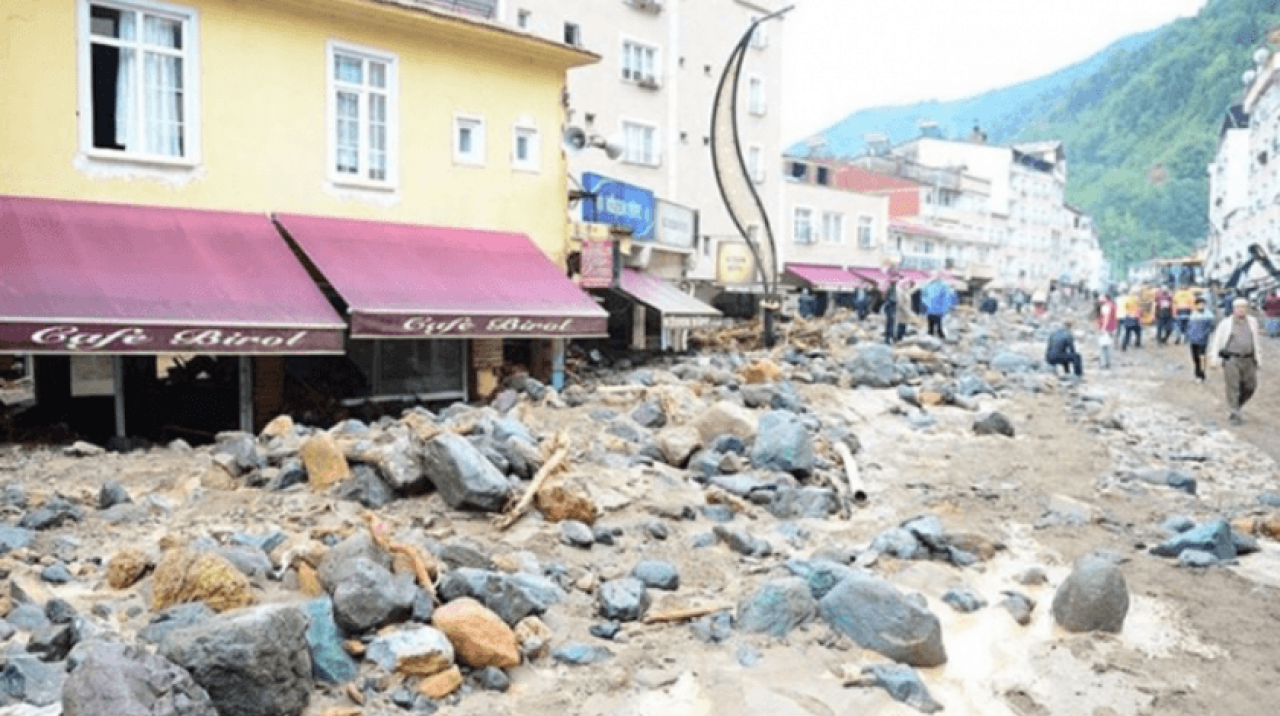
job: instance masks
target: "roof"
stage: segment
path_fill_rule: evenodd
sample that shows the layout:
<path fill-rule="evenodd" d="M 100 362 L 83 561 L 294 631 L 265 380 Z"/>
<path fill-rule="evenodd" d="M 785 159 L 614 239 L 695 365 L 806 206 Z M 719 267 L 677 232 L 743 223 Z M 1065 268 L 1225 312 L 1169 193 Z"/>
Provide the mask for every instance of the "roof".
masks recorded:
<path fill-rule="evenodd" d="M 891 175 L 877 173 L 856 167 L 844 166 L 837 169 L 835 173 L 834 185 L 842 189 L 863 193 L 887 193 L 895 191 L 910 190 L 914 191 L 925 185 L 915 181 Z"/>

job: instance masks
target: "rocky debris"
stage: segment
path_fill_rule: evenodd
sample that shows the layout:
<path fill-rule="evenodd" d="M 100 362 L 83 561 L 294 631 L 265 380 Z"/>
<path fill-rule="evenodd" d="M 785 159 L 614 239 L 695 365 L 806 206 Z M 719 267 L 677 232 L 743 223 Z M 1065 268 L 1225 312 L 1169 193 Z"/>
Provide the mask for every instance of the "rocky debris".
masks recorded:
<path fill-rule="evenodd" d="M 656 434 L 654 441 L 664 460 L 673 467 L 683 468 L 702 443 L 702 437 L 697 428 L 692 425 L 666 427 Z"/>
<path fill-rule="evenodd" d="M 0 556 L 11 551 L 24 548 L 31 543 L 35 536 L 34 532 L 28 529 L 6 525 L 0 525 Z"/>
<path fill-rule="evenodd" d="M 551 656 L 558 662 L 574 666 L 587 666 L 604 662 L 613 656 L 613 652 L 606 647 L 599 645 L 589 645 L 576 642 L 568 642 L 552 650 Z"/>
<path fill-rule="evenodd" d="M 80 656 L 78 663 L 68 676 L 62 690 L 61 703 L 63 716 L 100 716 L 107 714 L 122 716 L 218 716 L 209 694 L 194 681 L 189 673 L 162 656 L 152 654 L 142 647 L 108 642 L 97 642 L 90 645 Z"/>
<path fill-rule="evenodd" d="M 648 560 L 637 563 L 630 573 L 632 577 L 642 582 L 646 587 L 669 591 L 673 591 L 679 588 L 679 570 L 673 563 L 653 560 Z"/>
<path fill-rule="evenodd" d="M 425 445 L 422 458 L 423 471 L 448 504 L 455 509 L 468 509 L 495 512 L 500 511 L 505 507 L 512 492 L 511 483 L 466 439 L 453 433 L 442 433 Z"/>
<path fill-rule="evenodd" d="M 1052 614 L 1059 625 L 1072 632 L 1101 631 L 1119 633 L 1122 629 L 1129 605 L 1129 595 L 1126 581 L 1119 567 L 1112 561 L 1091 555 L 1078 561 L 1072 572 L 1056 591 L 1052 606 Z"/>
<path fill-rule="evenodd" d="M 942 597 L 942 601 L 960 613 L 970 613 L 984 608 L 988 603 L 972 590 L 967 588 L 954 587 L 947 590 Z"/>
<path fill-rule="evenodd" d="M 875 686 L 883 688 L 896 700 L 924 713 L 930 714 L 941 711 L 945 708 L 934 699 L 914 669 L 901 664 L 875 664 L 863 667 L 859 676 L 844 679 L 847 686 Z"/>
<path fill-rule="evenodd" d="M 265 605 L 222 615 L 196 625 L 171 632 L 160 644 L 159 653 L 187 671 L 209 695 L 219 713 L 233 713 L 248 716 L 299 716 L 308 705 L 311 693 L 311 660 L 306 638 L 308 619 L 300 608 L 288 605 Z"/>
<path fill-rule="evenodd" d="M 819 612 L 823 619 L 837 630 L 853 639 L 855 643 L 900 663 L 925 667 L 941 665 L 947 661 L 939 620 L 927 607 L 925 600 L 919 595 L 905 595 L 885 579 L 866 574 L 856 573 L 840 581 L 819 602 Z"/>
<path fill-rule="evenodd" d="M 363 557 L 358 557 L 348 562 L 341 578 L 332 589 L 333 609 L 337 623 L 345 632 L 357 634 L 409 618 L 417 592 L 413 576 L 409 574 L 394 575 L 383 566 Z"/>
<path fill-rule="evenodd" d="M 742 631 L 750 633 L 764 633 L 777 638 L 784 637 L 795 628 L 816 618 L 818 611 L 818 605 L 806 580 L 798 577 L 790 577 L 766 582 L 738 605 L 737 624 Z"/>
<path fill-rule="evenodd" d="M 1015 437 L 1015 430 L 1008 418 L 999 412 L 994 411 L 979 416 L 973 423 L 973 432 L 978 435 L 1001 435 L 1009 437 Z"/>
<path fill-rule="evenodd" d="M 755 440 L 757 432 L 757 420 L 754 414 L 745 407 L 726 401 L 720 401 L 706 410 L 690 424 L 699 434 L 700 444 L 709 444 L 722 436 L 732 436 L 749 443 Z"/>
<path fill-rule="evenodd" d="M 152 582 L 152 609 L 158 611 L 175 604 L 200 601 L 216 611 L 223 611 L 249 605 L 255 601 L 249 580 L 232 564 L 220 555 L 210 552 L 193 552 L 180 548 L 171 550 L 164 556 L 156 567 Z"/>
<path fill-rule="evenodd" d="M 1002 599 L 999 606 L 1008 611 L 1018 625 L 1025 626 L 1030 624 L 1032 614 L 1036 606 L 1036 601 L 1024 594 L 1014 591 L 1004 591 Z"/>
<path fill-rule="evenodd" d="M 782 410 L 771 410 L 759 418 L 759 431 L 750 455 L 751 462 L 755 468 L 788 473 L 802 479 L 809 476 L 814 470 L 815 462 L 812 439 L 806 427 L 793 412 Z"/>
<path fill-rule="evenodd" d="M 0 707 L 23 703 L 41 707 L 59 703 L 66 679 L 65 665 L 58 663 L 49 663 L 30 656 L 20 644 L 10 643 L 0 653 Z"/>
<path fill-rule="evenodd" d="M 58 528 L 70 521 L 80 522 L 85 516 L 82 510 L 62 495 L 54 495 L 39 508 L 29 512 L 20 519 L 18 526 L 24 530 L 43 531 Z"/>
<path fill-rule="evenodd" d="M 324 489 L 349 479 L 351 475 L 350 467 L 345 456 L 333 437 L 326 433 L 318 433 L 309 437 L 300 447 L 299 456 L 305 469 L 308 480 L 314 489 Z"/>
<path fill-rule="evenodd" d="M 312 665 L 312 674 L 315 679 L 334 684 L 348 682 L 358 675 L 358 666 L 342 647 L 342 639 L 334 614 L 332 601 L 327 596 L 307 601 L 301 606 L 308 618 L 306 637 Z"/>
<path fill-rule="evenodd" d="M 394 629 L 380 634 L 371 641 L 365 654 L 365 658 L 377 664 L 383 671 L 404 676 L 431 676 L 446 670 L 454 665 L 455 651 L 450 639 L 441 630 L 428 626 L 414 625 Z"/>
<path fill-rule="evenodd" d="M 1225 520 L 1217 519 L 1202 524 L 1172 537 L 1151 549 L 1151 553 L 1157 556 L 1177 558 L 1185 550 L 1195 550 L 1211 554 L 1218 560 L 1230 560 L 1236 558 L 1237 554 L 1230 526 Z"/>
<path fill-rule="evenodd" d="M 552 606 L 565 598 L 564 590 L 543 576 L 524 573 L 507 574 L 471 568 L 460 568 L 447 573 L 441 581 L 437 591 L 443 601 L 451 601 L 463 597 L 471 597 L 500 616 L 505 623 L 514 626 L 526 618 L 543 614 Z"/>
<path fill-rule="evenodd" d="M 431 623 L 444 634 L 453 645 L 459 662 L 471 668 L 484 668 L 488 667 L 511 668 L 520 664 L 520 652 L 515 631 L 498 615 L 474 599 L 460 598 L 444 605 L 434 611 Z"/>
<path fill-rule="evenodd" d="M 630 577 L 603 582 L 597 591 L 598 613 L 602 618 L 619 621 L 637 621 L 643 617 L 650 604 L 650 598 L 644 582 Z"/>

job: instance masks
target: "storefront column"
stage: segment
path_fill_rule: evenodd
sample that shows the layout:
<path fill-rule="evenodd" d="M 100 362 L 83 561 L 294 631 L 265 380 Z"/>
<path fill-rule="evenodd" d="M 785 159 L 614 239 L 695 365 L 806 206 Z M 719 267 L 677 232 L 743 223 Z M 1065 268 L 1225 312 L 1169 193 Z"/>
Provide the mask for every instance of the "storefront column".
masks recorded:
<path fill-rule="evenodd" d="M 550 340 L 551 348 L 551 381 L 552 387 L 559 391 L 564 390 L 565 378 L 565 361 L 567 340 L 562 338 L 554 338 Z"/>
<path fill-rule="evenodd" d="M 239 405 L 239 428 L 242 432 L 254 433 L 253 414 L 253 381 L 252 360 L 250 356 L 243 355 L 238 357 L 239 377 L 238 381 Z"/>
<path fill-rule="evenodd" d="M 638 302 L 633 303 L 632 320 L 632 327 L 631 348 L 638 350 L 644 350 L 647 344 L 646 339 L 646 307 Z"/>
<path fill-rule="evenodd" d="M 115 418 L 116 436 L 122 438 L 126 437 L 125 408 L 125 390 L 124 363 L 122 355 L 112 356 L 112 372 Z"/>

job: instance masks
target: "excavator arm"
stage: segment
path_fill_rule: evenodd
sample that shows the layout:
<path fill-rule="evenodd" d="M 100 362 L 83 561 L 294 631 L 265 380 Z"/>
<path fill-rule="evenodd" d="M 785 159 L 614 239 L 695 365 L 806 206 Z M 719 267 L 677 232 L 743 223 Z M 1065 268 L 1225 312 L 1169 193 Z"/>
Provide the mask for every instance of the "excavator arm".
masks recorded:
<path fill-rule="evenodd" d="M 1239 283 L 1255 263 L 1261 265 L 1276 282 L 1280 285 L 1280 271 L 1271 260 L 1262 246 L 1257 243 L 1249 245 L 1248 252 L 1249 256 L 1234 270 L 1223 285 L 1222 290 L 1222 296 L 1231 296 L 1237 294 L 1247 297 L 1248 291 L 1241 291 L 1237 289 Z"/>

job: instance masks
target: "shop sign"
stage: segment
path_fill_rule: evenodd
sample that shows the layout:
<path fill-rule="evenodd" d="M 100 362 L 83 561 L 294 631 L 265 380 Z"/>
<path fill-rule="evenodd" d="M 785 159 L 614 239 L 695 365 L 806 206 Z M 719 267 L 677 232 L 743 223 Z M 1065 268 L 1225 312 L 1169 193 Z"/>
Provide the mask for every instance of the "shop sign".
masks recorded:
<path fill-rule="evenodd" d="M 118 324 L 92 324 L 86 325 L 67 323 L 47 324 L 16 323 L 0 325 L 0 352 L 124 354 L 129 353 L 276 354 L 343 353 L 343 337 L 340 330 L 209 327 L 145 326 Z"/>
<path fill-rule="evenodd" d="M 352 336 L 356 338 L 467 338 L 500 337 L 553 337 L 598 336 L 607 334 L 607 316 L 589 317 L 506 315 L 426 314 L 415 315 L 355 313 L 351 320 Z"/>
<path fill-rule="evenodd" d="M 582 183 L 587 195 L 583 205 L 584 221 L 599 222 L 629 228 L 634 240 L 653 240 L 655 220 L 654 199 L 653 193 L 649 190 L 586 171 Z"/>
<path fill-rule="evenodd" d="M 668 315 L 664 314 L 662 317 L 662 326 L 666 329 L 684 329 L 705 327 L 717 324 L 723 321 L 720 317 L 708 316 Z"/>
<path fill-rule="evenodd" d="M 720 241 L 717 246 L 716 279 L 717 283 L 724 286 L 738 285 L 751 283 L 756 277 L 756 269 L 755 258 L 749 246 L 743 242 L 728 242 Z"/>
<path fill-rule="evenodd" d="M 664 200 L 658 199 L 656 203 L 657 222 L 656 233 L 656 241 L 661 245 L 674 248 L 690 250 L 694 248 L 697 229 L 697 221 L 698 215 L 696 210 Z"/>
<path fill-rule="evenodd" d="M 602 241 L 596 240 L 588 240 L 583 242 L 580 255 L 581 259 L 581 276 L 580 285 L 584 288 L 611 288 L 616 286 L 619 272 L 618 252 L 616 243 L 607 239 Z"/>

